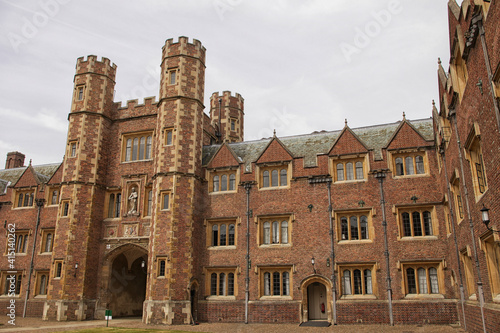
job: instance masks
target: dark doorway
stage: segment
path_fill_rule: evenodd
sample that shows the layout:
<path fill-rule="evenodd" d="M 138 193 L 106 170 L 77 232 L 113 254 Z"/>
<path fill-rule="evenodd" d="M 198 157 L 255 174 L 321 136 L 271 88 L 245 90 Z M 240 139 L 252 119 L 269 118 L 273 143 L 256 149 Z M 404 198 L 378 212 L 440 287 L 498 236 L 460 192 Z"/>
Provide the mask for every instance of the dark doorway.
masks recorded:
<path fill-rule="evenodd" d="M 111 300 L 109 303 L 109 308 L 112 312 L 113 317 L 142 316 L 143 310 L 143 303 L 145 299 L 147 278 L 146 270 L 147 264 L 147 258 L 139 257 L 129 266 L 126 256 L 120 253 L 114 260 L 112 264 L 110 278 L 109 290 L 111 294 Z"/>

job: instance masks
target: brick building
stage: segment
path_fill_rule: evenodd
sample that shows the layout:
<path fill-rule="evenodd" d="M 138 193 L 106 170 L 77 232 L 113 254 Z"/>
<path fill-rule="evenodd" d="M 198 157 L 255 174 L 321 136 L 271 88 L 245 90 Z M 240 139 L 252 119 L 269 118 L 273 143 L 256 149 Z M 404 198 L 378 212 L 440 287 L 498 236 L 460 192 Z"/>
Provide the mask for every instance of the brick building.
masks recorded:
<path fill-rule="evenodd" d="M 103 318 L 107 308 L 116 316 L 142 316 L 144 322 L 174 324 L 201 321 L 249 322 L 303 322 L 321 320 L 338 323 L 462 323 L 471 331 L 500 329 L 499 234 L 487 229 L 481 218 L 481 208 L 489 208 L 490 228 L 498 229 L 498 155 L 499 125 L 498 99 L 500 86 L 498 18 L 498 2 L 465 1 L 460 8 L 453 0 L 449 2 L 451 59 L 449 72 L 438 66 L 440 102 L 433 109 L 433 118 L 402 121 L 360 128 L 345 127 L 338 131 L 244 141 L 244 99 L 228 91 L 211 95 L 208 115 L 204 113 L 205 49 L 198 40 L 167 40 L 162 50 L 160 98 L 146 98 L 143 105 L 132 99 L 125 108 L 113 101 L 116 67 L 108 59 L 92 56 L 77 59 L 65 157 L 62 163 L 24 167 L 25 156 L 18 152 L 8 153 L 5 170 L 0 170 L 0 215 L 6 236 L 0 243 L 6 250 L 0 266 L 0 309 L 8 314 L 13 303 L 17 314 L 60 320 Z"/>

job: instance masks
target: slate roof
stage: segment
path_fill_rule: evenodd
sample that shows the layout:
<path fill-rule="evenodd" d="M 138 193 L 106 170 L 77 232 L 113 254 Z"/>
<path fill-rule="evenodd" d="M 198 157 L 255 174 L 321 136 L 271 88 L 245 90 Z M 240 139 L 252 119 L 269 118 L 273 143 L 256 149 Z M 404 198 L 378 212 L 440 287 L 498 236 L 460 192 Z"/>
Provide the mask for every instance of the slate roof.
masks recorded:
<path fill-rule="evenodd" d="M 328 154 L 334 143 L 343 130 L 338 130 L 329 132 L 326 131 L 309 134 L 285 137 L 279 137 L 280 140 L 292 154 L 294 158 L 304 157 L 304 167 L 309 167 L 316 166 L 316 159 L 317 155 Z M 351 129 L 358 137 L 368 149 L 373 150 L 375 159 L 382 159 L 382 149 L 386 147 L 397 129 L 401 125 L 402 121 L 392 123 Z M 245 171 L 251 171 L 251 163 L 256 161 L 262 152 L 273 138 L 268 138 L 259 140 L 227 144 L 245 165 Z M 434 139 L 432 118 L 416 120 L 407 120 L 422 136 L 427 141 L 431 141 Z M 212 145 L 203 147 L 203 165 L 206 165 L 217 151 L 220 145 Z"/>
<path fill-rule="evenodd" d="M 20 167 L 16 168 L 0 170 L 0 195 L 3 195 L 6 191 L 7 186 L 16 184 L 16 183 L 23 174 L 28 167 Z M 61 163 L 54 164 L 47 164 L 43 165 L 33 166 L 32 167 L 35 173 L 35 177 L 37 178 L 39 182 L 44 183 L 48 181 L 53 175 L 57 170 Z"/>

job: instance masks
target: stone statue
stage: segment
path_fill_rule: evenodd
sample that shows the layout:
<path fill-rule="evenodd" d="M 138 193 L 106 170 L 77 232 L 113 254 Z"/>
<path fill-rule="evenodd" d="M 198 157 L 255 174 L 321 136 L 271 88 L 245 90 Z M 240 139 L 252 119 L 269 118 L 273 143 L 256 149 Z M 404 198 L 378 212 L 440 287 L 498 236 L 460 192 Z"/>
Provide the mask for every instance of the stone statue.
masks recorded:
<path fill-rule="evenodd" d="M 135 214 L 137 211 L 137 201 L 138 195 L 135 187 L 133 187 L 130 194 L 128 199 L 129 203 L 129 207 L 128 214 Z"/>

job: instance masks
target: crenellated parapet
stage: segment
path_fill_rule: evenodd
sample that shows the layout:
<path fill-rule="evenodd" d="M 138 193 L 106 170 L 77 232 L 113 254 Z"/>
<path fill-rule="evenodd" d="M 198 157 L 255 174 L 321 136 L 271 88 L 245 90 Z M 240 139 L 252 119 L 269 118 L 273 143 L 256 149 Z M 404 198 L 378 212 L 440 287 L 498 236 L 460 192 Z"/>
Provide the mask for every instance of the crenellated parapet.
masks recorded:
<path fill-rule="evenodd" d="M 113 120 L 121 120 L 129 118 L 149 116 L 156 115 L 158 111 L 158 103 L 155 96 L 144 98 L 144 103 L 139 103 L 139 99 L 128 100 L 126 106 L 122 106 L 122 102 L 115 102 L 116 110 L 115 114 L 113 114 Z"/>
<path fill-rule="evenodd" d="M 216 130 L 217 137 L 220 142 L 226 141 L 229 142 L 240 142 L 244 140 L 244 98 L 238 93 L 233 94 L 229 91 L 224 91 L 219 96 L 219 92 L 215 92 L 211 95 L 210 102 L 210 116 L 212 125 Z"/>
<path fill-rule="evenodd" d="M 77 59 L 76 70 L 76 75 L 88 73 L 94 73 L 103 75 L 107 76 L 114 81 L 116 76 L 116 71 L 117 67 L 116 64 L 112 63 L 108 58 L 102 57 L 100 61 L 99 61 L 97 56 L 93 55 L 88 55 L 87 58 L 81 57 Z"/>
<path fill-rule="evenodd" d="M 190 44 L 188 37 L 182 36 L 178 38 L 178 42 L 174 42 L 172 38 L 166 40 L 164 45 L 162 49 L 162 59 L 170 57 L 183 55 L 192 57 L 200 59 L 205 64 L 205 58 L 206 50 L 199 40 L 195 39 Z"/>

